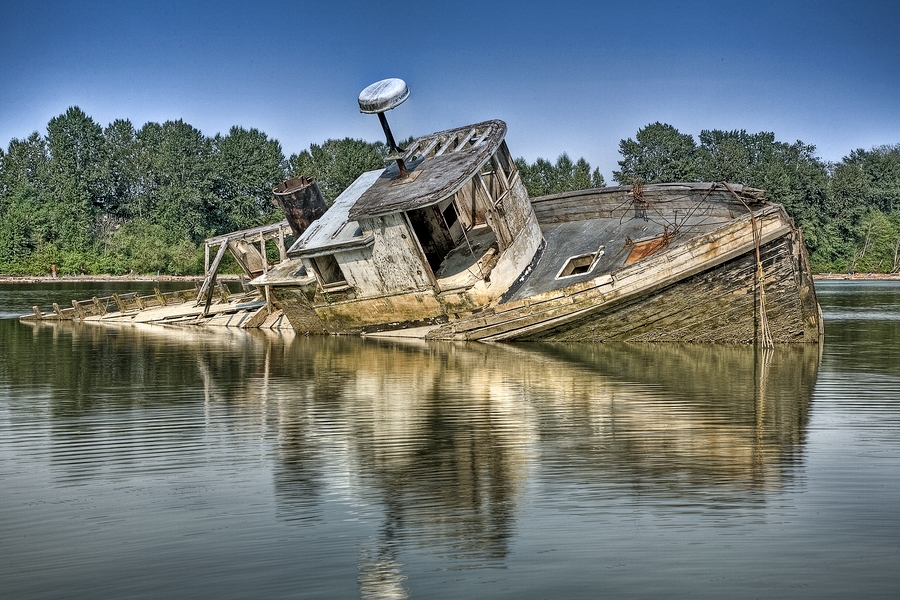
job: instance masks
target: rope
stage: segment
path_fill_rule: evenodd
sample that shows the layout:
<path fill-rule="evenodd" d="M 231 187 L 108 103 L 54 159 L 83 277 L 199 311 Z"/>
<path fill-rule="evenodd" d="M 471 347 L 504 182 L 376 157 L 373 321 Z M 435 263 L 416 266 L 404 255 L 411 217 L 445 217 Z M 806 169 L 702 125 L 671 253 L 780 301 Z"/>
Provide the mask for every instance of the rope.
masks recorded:
<path fill-rule="evenodd" d="M 629 203 L 634 206 L 638 215 L 646 221 L 651 221 L 657 224 L 662 224 L 664 228 L 670 230 L 670 239 L 681 231 L 683 226 L 709 197 L 716 188 L 717 184 L 713 183 L 705 192 L 701 198 L 682 216 L 681 224 L 678 223 L 677 210 L 673 221 L 668 220 L 656 206 L 644 197 L 641 179 L 634 179 L 632 186 L 632 199 L 621 204 L 615 208 L 620 208 Z M 650 219 L 647 215 L 647 208 L 652 210 L 660 220 Z M 672 201 L 690 197 L 689 194 L 671 197 Z M 624 214 L 619 223 L 624 220 Z"/>
<path fill-rule="evenodd" d="M 748 211 L 750 217 L 755 247 L 757 264 L 756 277 L 756 287 L 758 295 L 760 322 L 760 331 L 762 348 L 769 349 L 774 348 L 774 343 L 767 318 L 764 281 L 765 277 L 761 255 L 760 247 L 761 243 L 761 235 L 760 228 L 753 213 L 748 204 L 725 182 L 721 182 Z"/>

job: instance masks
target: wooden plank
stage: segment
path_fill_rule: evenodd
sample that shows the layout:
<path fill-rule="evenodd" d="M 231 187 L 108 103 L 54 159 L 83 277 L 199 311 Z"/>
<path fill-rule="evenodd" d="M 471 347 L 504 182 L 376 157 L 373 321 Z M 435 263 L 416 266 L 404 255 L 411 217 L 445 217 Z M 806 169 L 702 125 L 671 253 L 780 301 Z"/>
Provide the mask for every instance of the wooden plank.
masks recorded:
<path fill-rule="evenodd" d="M 204 317 L 211 302 L 212 296 L 210 292 L 210 287 L 214 284 L 217 272 L 228 246 L 228 242 L 224 240 L 221 244 L 213 262 L 210 267 L 198 294 L 197 301 L 198 306 L 204 299 L 206 295 L 206 303 L 204 311 Z"/>
<path fill-rule="evenodd" d="M 418 155 L 425 158 L 435 149 L 439 142 L 439 139 L 436 135 L 425 148 Z"/>
<path fill-rule="evenodd" d="M 435 154 L 435 156 L 439 156 L 446 152 L 446 151 L 453 143 L 457 139 L 457 135 L 449 135 L 446 140 L 441 146 Z"/>
<path fill-rule="evenodd" d="M 456 152 L 460 150 L 469 142 L 476 132 L 476 128 L 471 128 L 465 135 L 460 138 L 461 141 L 458 144 L 454 149 L 453 152 Z"/>
<path fill-rule="evenodd" d="M 279 258 L 282 263 L 288 258 L 286 252 L 284 233 L 284 230 L 279 230 L 277 239 L 276 243 L 279 253 Z"/>

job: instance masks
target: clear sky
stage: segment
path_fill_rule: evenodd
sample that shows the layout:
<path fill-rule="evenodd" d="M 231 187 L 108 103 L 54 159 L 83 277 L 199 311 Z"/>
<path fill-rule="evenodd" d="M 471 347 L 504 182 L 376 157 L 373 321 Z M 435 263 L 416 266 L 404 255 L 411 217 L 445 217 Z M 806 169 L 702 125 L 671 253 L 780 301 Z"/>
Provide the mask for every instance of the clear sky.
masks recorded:
<path fill-rule="evenodd" d="M 116 118 L 128 118 L 138 128 L 147 122 L 182 119 L 210 135 L 227 132 L 232 125 L 257 128 L 280 141 L 287 156 L 329 138 L 357 137 L 375 141 L 383 138 L 376 116 L 359 114 L 355 98 L 367 84 L 388 77 L 402 77 L 412 90 L 410 100 L 387 115 L 399 139 L 497 117 L 509 123 L 507 140 L 513 154 L 527 159 L 583 156 L 609 179 L 618 159 L 618 141 L 659 120 L 695 136 L 703 129 L 773 131 L 780 141 L 814 143 L 821 158 L 836 161 L 854 149 L 900 143 L 900 1 L 634 0 L 626 2 L 552 2 L 492 0 L 454 2 L 246 1 L 0 1 L 0 146 L 46 128 L 48 120 L 76 104 L 103 127 Z"/>

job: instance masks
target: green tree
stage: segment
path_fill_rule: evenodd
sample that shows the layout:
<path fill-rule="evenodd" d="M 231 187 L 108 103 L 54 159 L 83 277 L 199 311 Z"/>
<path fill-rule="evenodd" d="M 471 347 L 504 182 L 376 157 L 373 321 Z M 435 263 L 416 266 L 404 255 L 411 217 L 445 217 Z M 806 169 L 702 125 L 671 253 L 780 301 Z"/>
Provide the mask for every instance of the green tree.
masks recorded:
<path fill-rule="evenodd" d="M 532 198 L 550 194 L 587 189 L 595 187 L 605 187 L 605 181 L 597 168 L 591 173 L 590 164 L 583 158 L 579 158 L 574 164 L 567 153 L 562 153 L 554 164 L 545 159 L 539 157 L 533 164 L 529 164 L 525 159 L 520 157 L 515 160 L 521 179 Z"/>
<path fill-rule="evenodd" d="M 280 220 L 284 217 L 272 202 L 272 188 L 285 179 L 286 165 L 279 141 L 269 139 L 265 134 L 256 129 L 245 129 L 234 125 L 226 136 L 217 135 L 213 140 L 217 176 L 215 190 L 219 203 L 216 219 L 217 229 L 229 231 L 243 229 Z"/>
<path fill-rule="evenodd" d="M 700 144 L 697 151 L 697 171 L 700 179 L 707 181 L 726 181 L 763 189 L 770 200 L 783 204 L 789 213 L 804 230 L 807 244 L 811 250 L 820 252 L 815 258 L 821 263 L 833 263 L 835 252 L 843 253 L 840 230 L 835 228 L 824 229 L 823 215 L 827 207 L 828 168 L 815 154 L 815 147 L 799 141 L 792 144 L 777 141 L 771 132 L 748 133 L 744 130 L 725 131 L 717 130 L 702 130 L 699 136 Z"/>
<path fill-rule="evenodd" d="M 105 161 L 105 146 L 101 127 L 97 124 L 78 107 L 71 107 L 64 114 L 50 120 L 47 129 L 47 146 L 51 157 L 48 164 L 49 202 L 51 207 L 53 228 L 51 239 L 60 247 L 62 268 L 67 271 L 80 270 L 85 257 L 90 251 L 94 237 L 95 217 L 103 195 L 104 184 L 102 167 Z"/>
<path fill-rule="evenodd" d="M 690 134 L 682 134 L 672 125 L 656 122 L 638 130 L 635 139 L 629 138 L 619 142 L 619 151 L 623 158 L 618 163 L 620 170 L 612 172 L 614 179 L 621 184 L 630 184 L 636 180 L 646 183 L 654 183 L 697 180 L 698 176 L 696 155 L 697 149 L 694 139 Z"/>
<path fill-rule="evenodd" d="M 163 226 L 166 233 L 166 241 L 174 242 L 186 237 L 199 244 L 208 234 L 215 233 L 213 214 L 221 201 L 214 195 L 214 172 L 212 142 L 197 129 L 181 120 L 166 122 L 162 124 L 148 123 L 138 133 L 137 137 L 140 142 L 140 167 L 143 172 L 141 186 L 141 197 L 138 213 Z"/>
<path fill-rule="evenodd" d="M 45 140 L 35 132 L 25 140 L 13 139 L 5 153 L 0 153 L 0 272 L 13 273 L 24 273 L 26 259 L 49 240 L 51 230 L 51 215 L 48 206 L 49 189 L 47 184 L 49 155 Z"/>
<path fill-rule="evenodd" d="M 879 146 L 867 151 L 859 149 L 852 151 L 835 169 L 848 169 L 853 170 L 855 179 L 859 180 L 858 190 L 853 193 L 862 195 L 858 198 L 861 203 L 878 209 L 888 213 L 900 208 L 900 144 L 892 146 Z"/>
<path fill-rule="evenodd" d="M 102 203 L 104 211 L 114 217 L 124 219 L 133 217 L 140 188 L 140 174 L 138 157 L 139 145 L 135 128 L 129 120 L 117 119 L 103 130 L 103 135 L 107 149 L 105 155 L 104 173 L 105 187 Z"/>

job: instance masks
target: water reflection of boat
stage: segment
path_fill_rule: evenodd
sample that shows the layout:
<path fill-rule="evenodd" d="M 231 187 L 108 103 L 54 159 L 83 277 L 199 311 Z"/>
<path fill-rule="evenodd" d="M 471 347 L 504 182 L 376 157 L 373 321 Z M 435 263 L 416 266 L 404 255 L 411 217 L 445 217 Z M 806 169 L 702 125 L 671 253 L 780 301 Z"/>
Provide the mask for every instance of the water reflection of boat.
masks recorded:
<path fill-rule="evenodd" d="M 304 391 L 269 387 L 278 404 L 283 469 L 278 470 L 276 488 L 294 508 L 313 480 L 323 487 L 333 469 L 347 469 L 362 496 L 383 506 L 386 530 L 414 541 L 444 544 L 452 554 L 488 560 L 506 555 L 526 481 L 535 478 L 607 493 L 630 494 L 636 485 L 644 495 L 705 501 L 713 493 L 717 503 L 745 507 L 765 497 L 765 493 L 790 484 L 792 468 L 802 454 L 811 395 L 818 368 L 818 348 L 806 346 L 784 347 L 763 355 L 739 346 L 711 352 L 699 346 L 555 345 L 501 347 L 383 341 L 373 344 L 342 338 L 297 338 L 282 357 L 291 364 L 309 364 L 316 383 Z"/>
<path fill-rule="evenodd" d="M 381 514 L 382 526 L 361 557 L 359 565 L 384 566 L 400 581 L 396 543 L 442 549 L 447 555 L 481 564 L 506 557 L 524 497 L 539 487 L 553 494 L 563 485 L 569 494 L 629 495 L 689 502 L 694 511 L 706 506 L 751 508 L 770 492 L 791 485 L 794 464 L 801 459 L 819 357 L 817 346 L 791 345 L 761 354 L 742 346 L 541 344 L 495 345 L 318 336 L 276 336 L 238 330 L 226 336 L 199 328 L 112 328 L 110 336 L 94 325 L 36 326 L 32 332 L 53 344 L 54 377 L 60 392 L 52 410 L 90 413 L 98 403 L 139 402 L 143 411 L 176 402 L 182 417 L 198 412 L 191 427 L 177 426 L 167 440 L 189 451 L 204 439 L 203 422 L 215 427 L 211 414 L 226 413 L 220 433 L 267 443 L 274 458 L 273 477 L 279 517 L 299 525 L 322 522 L 334 490 Z M 12 380 L 46 382 L 48 369 L 39 360 L 20 365 L 17 358 L 6 365 Z M 98 397 L 94 389 L 116 389 L 112 397 Z"/>

